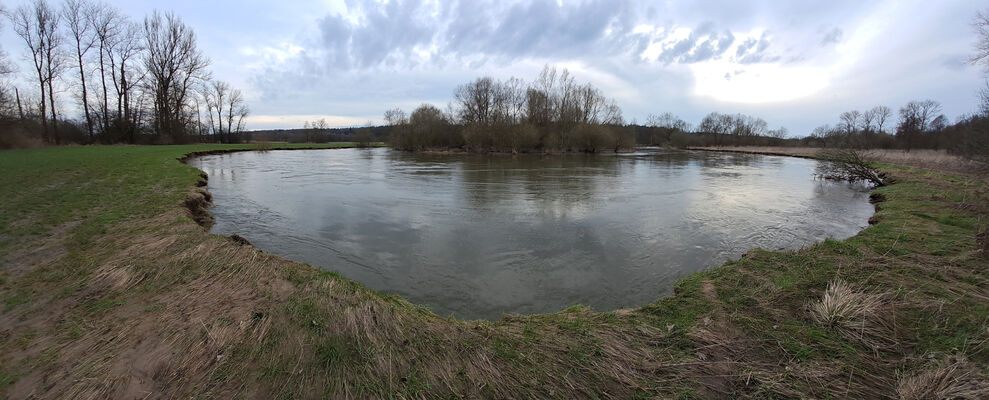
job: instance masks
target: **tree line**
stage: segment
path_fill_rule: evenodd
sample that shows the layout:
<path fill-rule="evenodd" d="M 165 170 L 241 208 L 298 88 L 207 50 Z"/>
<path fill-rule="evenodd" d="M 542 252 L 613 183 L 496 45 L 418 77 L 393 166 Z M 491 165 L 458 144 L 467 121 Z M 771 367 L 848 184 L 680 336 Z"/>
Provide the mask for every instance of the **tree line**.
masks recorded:
<path fill-rule="evenodd" d="M 977 159 L 984 159 L 989 152 L 989 86 L 984 90 L 979 112 L 961 117 L 953 123 L 943 114 L 941 104 L 933 100 L 910 101 L 894 113 L 892 108 L 882 105 L 862 111 L 854 110 L 841 113 L 836 123 L 819 126 L 806 136 L 793 138 L 785 127 L 773 129 L 763 118 L 737 113 L 710 112 L 695 126 L 671 113 L 650 114 L 644 124 L 624 122 L 621 109 L 590 84 L 576 84 L 568 71 L 547 66 L 535 81 L 527 83 L 517 78 L 502 81 L 484 77 L 458 87 L 454 93 L 454 101 L 444 110 L 429 104 L 420 105 L 409 115 L 399 109 L 386 110 L 384 118 L 389 129 L 388 142 L 393 148 L 416 151 L 457 149 L 472 152 L 598 152 L 603 150 L 620 151 L 640 145 L 685 147 L 720 146 L 801 146 L 854 149 L 871 148 L 900 149 L 940 149 Z"/>
<path fill-rule="evenodd" d="M 985 158 L 989 150 L 989 114 L 984 111 L 962 116 L 953 123 L 943 114 L 941 104 L 935 100 L 909 101 L 895 113 L 887 106 L 877 106 L 864 112 L 854 110 L 841 113 L 835 125 L 826 124 L 815 128 L 809 136 L 801 140 L 801 144 L 810 146 L 823 147 L 862 149 L 874 148 L 911 150 L 916 149 L 932 149 L 945 150 L 971 158 Z M 981 109 L 987 108 L 982 104 Z"/>
<path fill-rule="evenodd" d="M 3 11 L 5 21 L 20 39 L 30 70 L 21 72 L 35 83 L 27 88 L 11 83 L 16 73 L 6 53 L 0 53 L 0 118 L 4 132 L 0 134 L 0 145 L 13 146 L 19 141 L 40 141 L 46 144 L 82 143 L 142 143 L 237 142 L 242 140 L 248 110 L 242 92 L 226 82 L 212 78 L 209 58 L 199 49 L 195 32 L 176 15 L 170 12 L 153 11 L 140 20 L 134 20 L 113 6 L 88 0 L 66 0 L 58 5 L 44 0 L 35 0 Z"/>
<path fill-rule="evenodd" d="M 624 127 L 622 111 L 613 100 L 605 97 L 600 90 L 588 83 L 579 84 L 566 69 L 560 71 L 547 65 L 535 80 L 529 83 L 514 77 L 504 81 L 483 77 L 458 87 L 454 93 L 454 102 L 445 111 L 428 104 L 423 104 L 408 114 L 397 108 L 386 112 L 384 117 L 391 130 L 388 143 L 395 148 L 409 150 L 434 150 L 459 149 L 471 152 L 597 152 L 606 150 L 617 151 L 634 147 L 635 139 Z"/>

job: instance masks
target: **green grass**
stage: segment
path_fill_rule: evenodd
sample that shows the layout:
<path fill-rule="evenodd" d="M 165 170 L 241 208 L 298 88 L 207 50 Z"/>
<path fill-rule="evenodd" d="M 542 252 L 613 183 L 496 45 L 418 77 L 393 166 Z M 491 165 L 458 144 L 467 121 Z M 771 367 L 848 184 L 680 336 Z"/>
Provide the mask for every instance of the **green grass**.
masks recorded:
<path fill-rule="evenodd" d="M 138 364 L 165 397 L 298 397 L 451 398 L 464 397 L 527 398 L 882 397 L 893 393 L 898 379 L 950 355 L 963 355 L 983 373 L 989 366 L 988 262 L 980 254 L 975 235 L 989 224 L 986 209 L 970 205 L 989 204 L 986 181 L 883 165 L 898 183 L 875 190 L 888 200 L 879 204 L 879 223 L 844 241 L 829 240 L 795 251 L 752 250 L 744 258 L 684 278 L 675 284 L 675 294 L 634 310 L 601 313 L 579 305 L 547 315 L 508 316 L 497 322 L 451 320 L 396 296 L 378 294 L 345 277 L 242 248 L 195 225 L 183 207 L 201 172 L 176 160 L 191 152 L 238 149 L 268 149 L 251 145 L 194 145 L 186 146 L 82 146 L 0 152 L 0 259 L 6 268 L 0 269 L 0 320 L 8 323 L 0 329 L 0 397 L 20 397 L 34 389 L 43 398 L 90 392 L 96 397 L 121 397 L 122 379 Z M 834 279 L 845 280 L 866 293 L 884 293 L 891 299 L 882 314 L 896 321 L 889 334 L 901 345 L 876 350 L 814 321 L 808 310 Z M 55 384 L 23 390 L 17 382 L 47 381 Z M 138 361 L 162 356 L 161 365 Z"/>

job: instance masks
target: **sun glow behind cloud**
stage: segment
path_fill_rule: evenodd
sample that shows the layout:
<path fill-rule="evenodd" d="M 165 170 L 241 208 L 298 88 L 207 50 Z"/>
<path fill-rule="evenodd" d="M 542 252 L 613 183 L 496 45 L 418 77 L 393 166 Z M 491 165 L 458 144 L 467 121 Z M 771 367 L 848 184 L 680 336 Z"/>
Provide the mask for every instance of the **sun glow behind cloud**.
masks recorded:
<path fill-rule="evenodd" d="M 722 59 L 689 65 L 695 79 L 694 95 L 708 97 L 718 101 L 738 103 L 758 104 L 787 101 L 813 95 L 829 86 L 828 70 L 823 67 L 777 64 L 759 64 L 739 65 Z"/>

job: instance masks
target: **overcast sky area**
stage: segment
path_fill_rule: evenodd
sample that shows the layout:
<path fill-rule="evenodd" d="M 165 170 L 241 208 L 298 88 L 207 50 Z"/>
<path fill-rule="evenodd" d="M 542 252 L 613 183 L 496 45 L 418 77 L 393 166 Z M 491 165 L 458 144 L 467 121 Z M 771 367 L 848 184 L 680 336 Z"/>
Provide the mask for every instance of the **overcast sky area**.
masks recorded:
<path fill-rule="evenodd" d="M 909 1 L 709 1 L 703 2 L 553 1 L 385 1 L 359 0 L 314 2 L 280 1 L 129 1 L 109 1 L 137 21 L 154 9 L 174 11 L 197 32 L 200 47 L 211 60 L 214 77 L 228 81 L 245 92 L 251 111 L 247 129 L 300 127 L 304 121 L 323 117 L 334 126 L 348 126 L 381 121 L 384 110 L 399 107 L 409 111 L 424 101 L 445 108 L 456 86 L 482 76 L 533 80 L 545 64 L 569 69 L 579 82 L 591 82 L 622 107 L 626 121 L 643 123 L 650 113 L 672 112 L 695 125 L 708 112 L 744 113 L 764 118 L 772 128 L 787 127 L 792 136 L 803 136 L 818 125 L 836 122 L 840 112 L 883 104 L 896 110 L 910 100 L 934 99 L 941 102 L 950 120 L 975 110 L 984 72 L 965 62 L 972 54 L 975 38 L 970 22 L 978 9 L 988 5 L 972 0 Z M 21 66 L 19 86 L 30 88 L 24 46 L 5 20 L 1 46 Z M 62 97 L 63 106 L 77 108 L 75 100 Z M 3 1 L 9 10 L 22 2 Z"/>

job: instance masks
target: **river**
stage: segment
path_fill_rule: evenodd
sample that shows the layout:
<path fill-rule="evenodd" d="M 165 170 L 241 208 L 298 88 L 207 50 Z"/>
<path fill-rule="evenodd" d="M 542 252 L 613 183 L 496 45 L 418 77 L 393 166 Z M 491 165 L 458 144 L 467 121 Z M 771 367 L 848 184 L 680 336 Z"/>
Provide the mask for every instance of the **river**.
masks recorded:
<path fill-rule="evenodd" d="M 546 313 L 580 303 L 601 311 L 641 306 L 671 293 L 674 282 L 690 273 L 719 265 L 755 247 L 774 250 L 798 248 L 827 238 L 844 239 L 862 230 L 873 212 L 866 186 L 815 180 L 813 174 L 818 161 L 788 157 L 643 148 L 634 153 L 591 155 L 430 155 L 379 149 L 358 149 L 243 152 L 198 157 L 189 162 L 209 175 L 208 189 L 213 195 L 214 234 L 240 234 L 261 250 L 337 272 L 383 293 L 396 293 L 441 315 L 469 319 L 496 319 L 505 313 Z"/>

